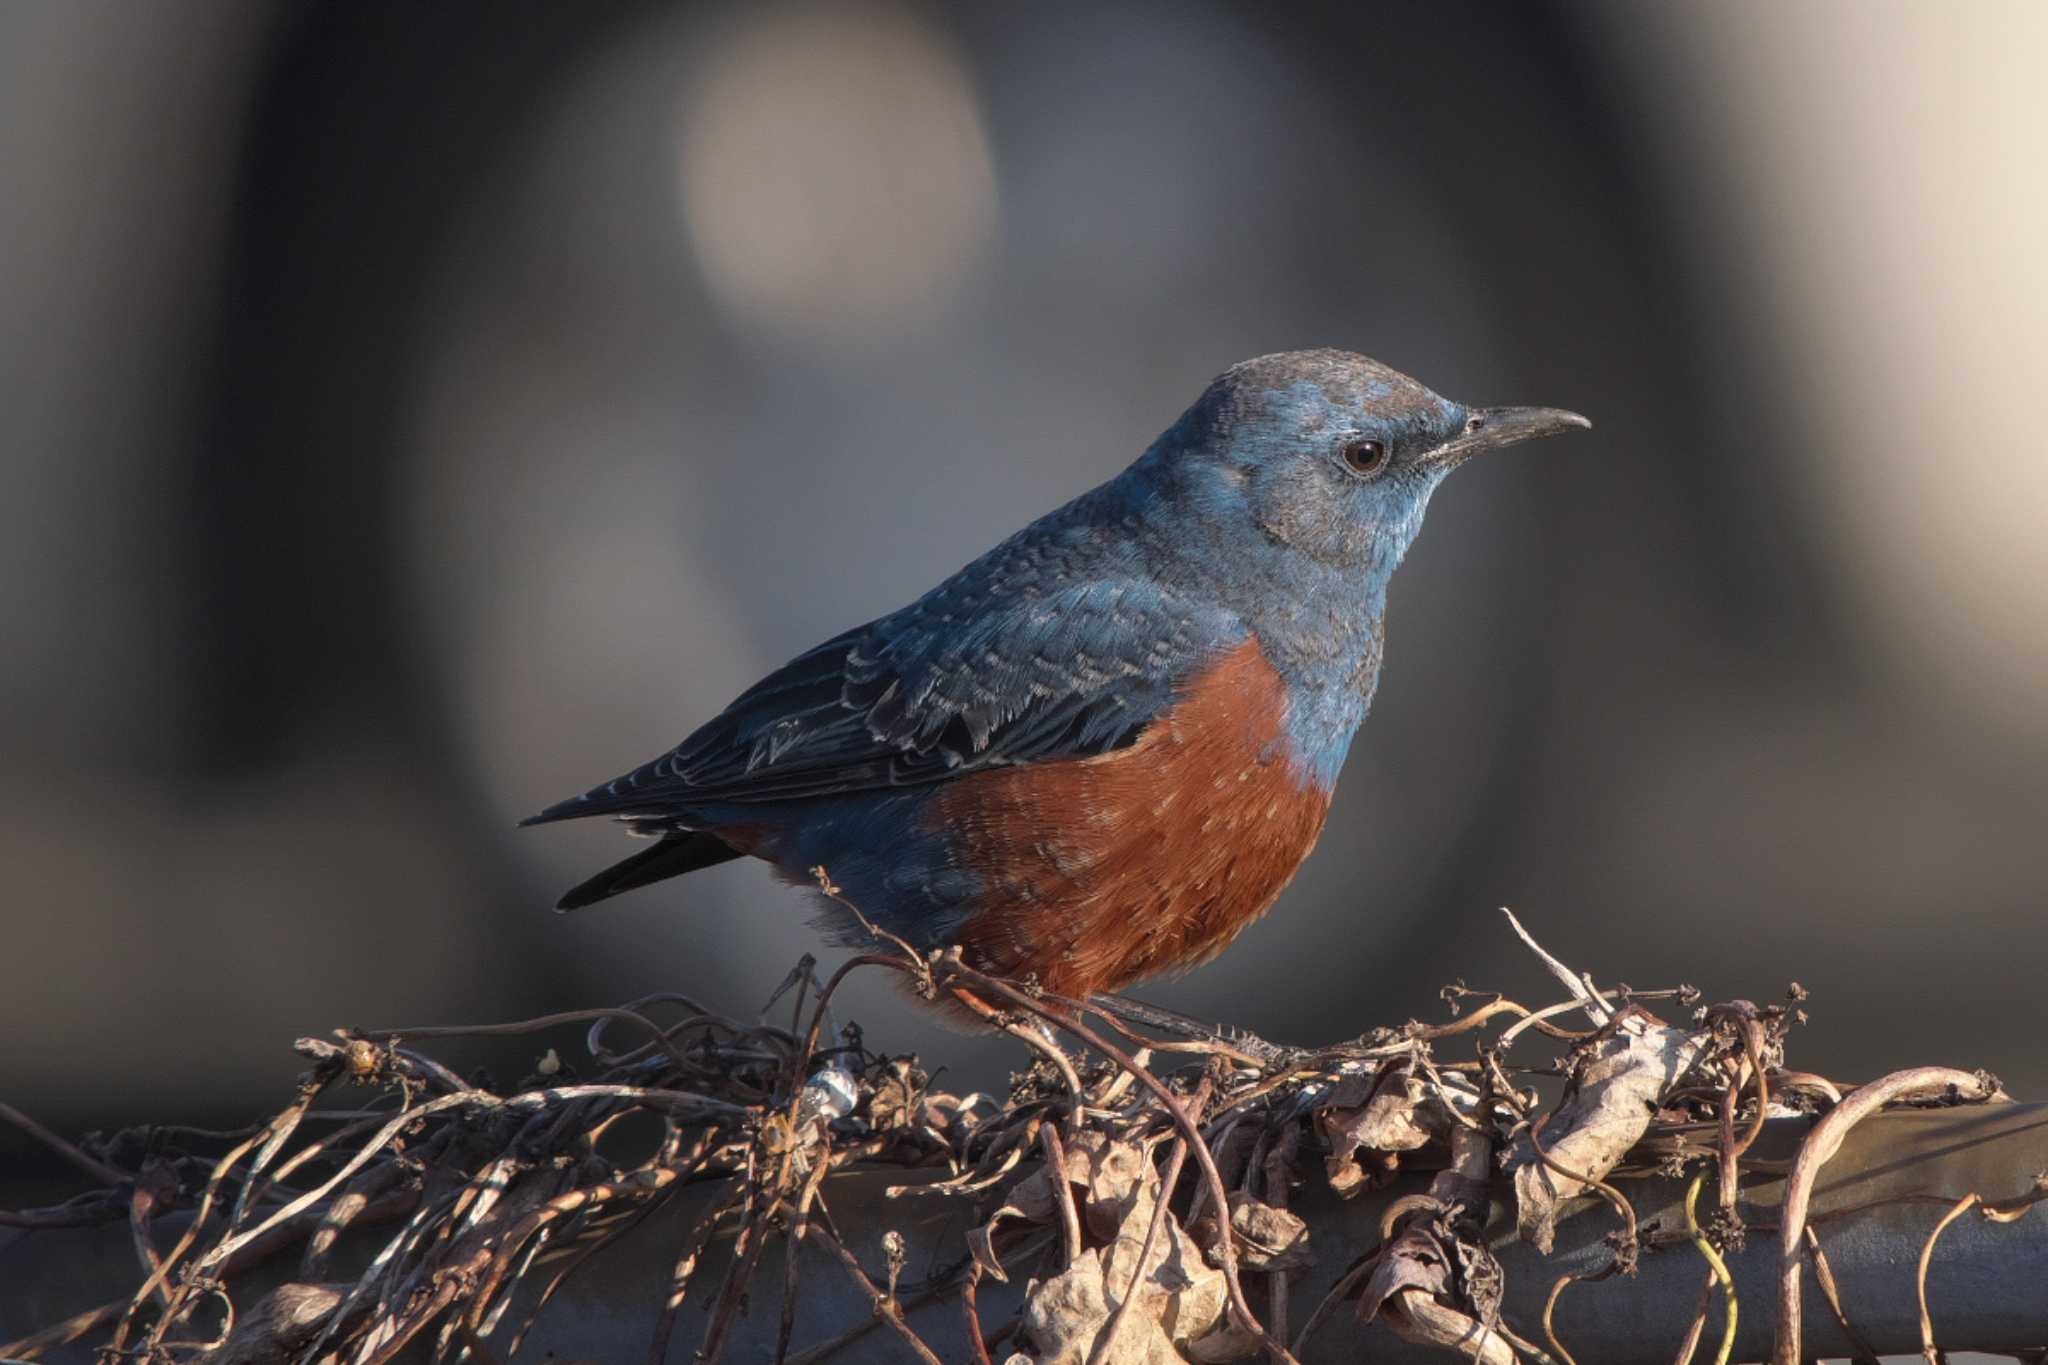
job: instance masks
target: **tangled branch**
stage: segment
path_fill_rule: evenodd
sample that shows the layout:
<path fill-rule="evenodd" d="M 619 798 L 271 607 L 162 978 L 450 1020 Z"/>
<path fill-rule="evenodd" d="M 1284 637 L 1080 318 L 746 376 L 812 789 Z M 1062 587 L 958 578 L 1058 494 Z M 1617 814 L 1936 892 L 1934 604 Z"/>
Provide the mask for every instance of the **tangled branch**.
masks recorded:
<path fill-rule="evenodd" d="M 73 1201 L 0 1216 L 16 1229 L 124 1223 L 138 1263 L 133 1293 L 0 1348 L 0 1359 L 26 1361 L 89 1340 L 103 1358 L 166 1364 L 270 1360 L 380 1365 L 412 1350 L 440 1359 L 512 1360 L 566 1280 L 688 1190 L 699 1204 L 664 1263 L 667 1289 L 650 1309 L 649 1360 L 667 1359 L 686 1303 L 702 1308 L 695 1359 L 726 1355 L 758 1281 L 780 1279 L 772 1358 L 780 1365 L 824 1361 L 875 1329 L 921 1361 L 947 1359 L 918 1309 L 943 1300 L 970 1359 L 1055 1362 L 1297 1360 L 1355 1303 L 1354 1319 L 1482 1361 L 1572 1361 L 1552 1315 L 1565 1288 L 1633 1277 L 1645 1256 L 1685 1253 L 1708 1267 L 1680 1358 L 1692 1359 L 1716 1302 L 1725 1305 L 1716 1359 L 1731 1358 L 1739 1308 L 1727 1258 L 1747 1236 L 1738 1194 L 1770 1117 L 1820 1114 L 1790 1167 L 1778 1233 L 1777 1360 L 1800 1360 L 1800 1272 L 1812 1263 L 1844 1330 L 1854 1335 L 1808 1211 L 1816 1177 L 1854 1124 L 1885 1106 L 1978 1103 L 2002 1097 L 1983 1074 L 1926 1067 L 1855 1087 L 1784 1066 L 1799 1009 L 1738 1001 L 1702 1008 L 1696 990 L 1603 987 L 1512 925 L 1567 993 L 1535 1006 L 1457 985 L 1446 990 L 1451 1020 L 1383 1029 L 1326 1048 L 1284 1048 L 1115 1000 L 1070 1000 L 873 932 L 873 946 L 820 983 L 806 958 L 751 1024 L 673 994 L 502 1025 L 351 1031 L 296 1044 L 311 1064 L 293 1100 L 262 1126 L 234 1134 L 155 1128 L 72 1144 L 1 1105 L 0 1117 L 50 1145 L 93 1184 Z M 845 979 L 878 969 L 1021 1040 L 1034 1060 L 1002 1098 L 938 1090 L 916 1059 L 871 1051 L 857 1027 L 833 1028 L 832 1004 Z M 1429 1186 L 1386 1205 L 1376 1246 L 1345 1269 L 1288 1341 L 1291 1285 L 1316 1258 L 1293 1194 L 1308 1182 L 1349 1198 L 1420 1172 Z M 1612 1211 L 1604 1262 L 1552 1277 L 1540 1312 L 1518 1322 L 1489 1215 L 1497 1171 L 1512 1185 L 1514 1233 L 1547 1254 L 1563 1207 L 1594 1196 Z M 893 1198 L 956 1202 L 974 1222 L 965 1239 L 915 1281 L 901 1236 L 861 1237 L 834 1213 L 838 1176 L 875 1168 L 906 1173 Z M 582 1025 L 581 1077 L 551 1046 L 530 1078 L 505 1091 L 464 1079 L 417 1048 L 443 1038 L 555 1033 Z M 1942 1231 L 1967 1213 L 2010 1222 L 2048 1194 L 2043 1181 L 2015 1199 L 1945 1194 L 1916 1277 L 1924 1349 L 1935 1359 L 1926 1275 Z M 865 1315 L 808 1344 L 795 1340 L 804 1277 L 823 1272 L 852 1287 Z M 1649 1172 L 1688 1181 L 1681 1226 L 1645 1224 L 1622 1185 Z M 249 1272 L 296 1250 L 297 1275 L 258 1298 Z M 368 1250 L 360 1274 L 330 1278 L 344 1241 Z M 991 1285 L 1015 1304 L 1004 1321 L 983 1321 Z M 1568 1045 L 1563 1059 L 1515 1052 L 1539 1038 Z M 1710 1174 L 1719 1197 L 1704 1221 L 1694 1211 Z M 766 1020 L 790 996 L 787 1028 Z"/>

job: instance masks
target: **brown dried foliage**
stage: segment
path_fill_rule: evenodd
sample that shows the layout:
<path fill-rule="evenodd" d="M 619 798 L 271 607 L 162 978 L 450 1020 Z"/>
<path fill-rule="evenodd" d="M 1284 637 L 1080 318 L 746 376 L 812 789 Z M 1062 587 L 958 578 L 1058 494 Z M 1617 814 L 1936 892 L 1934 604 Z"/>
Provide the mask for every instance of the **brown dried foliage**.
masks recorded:
<path fill-rule="evenodd" d="M 293 1101 L 261 1127 L 229 1135 L 162 1129 L 75 1145 L 0 1107 L 95 1184 L 60 1207 L 0 1215 L 12 1227 L 128 1222 L 140 1263 L 134 1295 L 2 1347 L 0 1357 L 27 1361 L 70 1341 L 153 1364 L 289 1360 L 375 1365 L 425 1342 L 436 1359 L 510 1360 L 563 1281 L 689 1185 L 714 1192 L 676 1250 L 649 1357 L 666 1359 L 685 1302 L 706 1306 L 696 1358 L 720 1359 L 751 1289 L 780 1281 L 779 1362 L 822 1362 L 866 1331 L 888 1330 L 919 1360 L 941 1359 L 910 1322 L 920 1303 L 950 1297 L 965 1320 L 972 1359 L 1047 1363 L 1291 1360 L 1354 1299 L 1354 1318 L 1488 1362 L 1571 1360 L 1552 1324 L 1505 1321 L 1503 1272 L 1481 1236 L 1492 1175 L 1505 1165 L 1524 1238 L 1545 1247 L 1560 1202 L 1589 1191 L 1613 1205 L 1612 1260 L 1586 1281 L 1631 1274 L 1644 1252 L 1732 1245 L 1743 1233 L 1730 1187 L 1776 1095 L 1825 1112 L 1791 1178 L 1795 1195 L 1860 1115 L 1894 1099 L 1987 1098 L 1996 1085 L 1967 1073 L 1916 1073 L 1856 1089 L 1782 1066 L 1793 1011 L 1739 1002 L 1697 1009 L 1697 992 L 1602 990 L 1524 937 L 1570 994 L 1539 1009 L 1454 986 L 1450 1022 L 1381 1030 L 1327 1049 L 1287 1049 L 1194 1028 L 1134 1030 L 1128 1010 L 978 973 L 953 954 L 922 956 L 877 931 L 874 946 L 819 985 L 807 960 L 790 974 L 791 1026 L 733 1021 L 674 994 L 502 1026 L 349 1032 L 297 1044 L 311 1064 Z M 895 971 L 927 999 L 954 1003 L 1019 1038 L 1036 1056 L 1004 1100 L 938 1091 L 914 1058 L 880 1056 L 829 1024 L 831 999 L 849 972 Z M 882 1238 L 882 1265 L 856 1253 L 831 1215 L 832 1173 L 876 1165 L 924 1173 L 892 1195 L 965 1201 L 985 1213 L 941 1272 L 906 1284 L 901 1241 Z M 1317 1256 L 1310 1228 L 1290 1208 L 1291 1191 L 1313 1179 L 1349 1196 L 1413 1167 L 1436 1172 L 1428 1191 L 1389 1205 L 1377 1249 L 1348 1268 L 1287 1343 L 1290 1280 Z M 589 1080 L 567 1078 L 552 1047 L 540 1075 L 504 1092 L 465 1080 L 416 1049 L 437 1036 L 547 1033 L 583 1023 Z M 1713 1173 L 1723 1196 L 1709 1226 L 1647 1246 L 1631 1205 L 1607 1178 L 1620 1168 Z M 852 1280 L 870 1311 L 827 1340 L 793 1342 L 799 1277 L 822 1263 Z M 338 1239 L 391 1227 L 365 1273 L 345 1283 L 328 1275 Z M 258 1302 L 238 1287 L 250 1267 L 293 1250 L 301 1257 L 296 1280 Z M 983 1322 L 978 1289 L 1024 1272 L 1035 1284 L 1008 1322 Z M 630 1118 L 661 1130 L 644 1160 L 615 1160 L 606 1134 Z M 1794 1196 L 1780 1231 L 1792 1271 L 1812 1239 Z M 1967 1198 L 1949 1216 L 2014 1217 L 2048 1187 L 1999 1204 Z M 1570 1042 L 1563 1062 L 1511 1055 L 1531 1036 Z M 152 1225 L 175 1209 L 188 1226 L 166 1252 Z M 1781 1358 L 1798 1359 L 1796 1318 L 1779 1329 Z M 1562 1093 L 1546 1107 L 1538 1084 L 1562 1076 Z M 1591 1026 L 1575 1033 L 1552 1021 L 1575 1012 Z M 323 1098 L 353 1092 L 348 1109 L 320 1109 Z M 1668 1022 L 1649 1008 L 1665 1001 L 1685 1012 Z M 806 1272 L 797 1247 L 823 1251 Z"/>

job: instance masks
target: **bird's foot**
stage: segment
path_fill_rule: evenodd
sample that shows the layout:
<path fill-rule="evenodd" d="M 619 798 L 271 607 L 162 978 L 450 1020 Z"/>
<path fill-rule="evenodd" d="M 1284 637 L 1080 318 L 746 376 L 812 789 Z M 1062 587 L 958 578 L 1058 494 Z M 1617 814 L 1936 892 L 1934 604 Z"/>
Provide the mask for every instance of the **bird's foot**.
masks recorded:
<path fill-rule="evenodd" d="M 1297 1059 L 1308 1055 L 1306 1050 L 1272 1043 L 1247 1030 L 1233 1026 L 1206 1022 L 1164 1007 L 1108 993 L 1096 993 L 1090 997 L 1091 1003 L 1125 1023 L 1168 1034 L 1177 1039 L 1226 1047 L 1252 1059 L 1267 1070 L 1286 1069 Z"/>

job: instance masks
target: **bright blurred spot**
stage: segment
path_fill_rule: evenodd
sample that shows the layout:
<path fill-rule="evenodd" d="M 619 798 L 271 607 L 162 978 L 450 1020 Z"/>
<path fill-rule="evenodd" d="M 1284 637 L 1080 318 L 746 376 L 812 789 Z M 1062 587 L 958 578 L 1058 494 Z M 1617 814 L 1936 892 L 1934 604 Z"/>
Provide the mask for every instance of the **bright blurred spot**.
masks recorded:
<path fill-rule="evenodd" d="M 1797 397 L 1814 403 L 1826 438 L 1817 452 L 1821 521 L 1844 556 L 1871 645 L 1943 703 L 1942 713 L 1999 737 L 2048 743 L 2039 683 L 2048 673 L 2048 598 L 2048 457 L 2037 414 L 2040 363 L 2048 342 L 2048 187 L 2039 165 L 2048 94 L 2037 69 L 2048 44 L 2048 8 L 2031 0 L 1930 7 L 1899 0 L 1788 6 L 1751 1 L 1664 10 L 1680 31 L 1674 47 L 1720 77 L 1705 83 L 1705 120 L 1733 155 L 1769 285 L 1770 319 L 1787 339 Z"/>
<path fill-rule="evenodd" d="M 787 339 L 842 340 L 926 322 L 941 307 L 996 219 L 995 183 L 987 141 L 965 67 L 949 43 L 907 10 L 888 2 L 762 6 L 718 36 L 693 74 L 681 116 L 681 185 L 685 220 L 714 297 L 735 323 Z"/>

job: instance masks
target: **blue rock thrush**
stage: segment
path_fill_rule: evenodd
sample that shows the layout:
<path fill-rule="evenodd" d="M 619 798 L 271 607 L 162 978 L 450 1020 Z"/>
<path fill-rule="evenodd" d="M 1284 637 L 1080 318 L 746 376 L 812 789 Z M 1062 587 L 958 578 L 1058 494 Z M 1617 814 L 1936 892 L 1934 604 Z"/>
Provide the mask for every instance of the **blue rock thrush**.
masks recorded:
<path fill-rule="evenodd" d="M 656 843 L 565 894 L 565 910 L 745 854 L 801 882 L 821 865 L 865 916 L 921 949 L 958 945 L 967 964 L 1078 998 L 1210 959 L 1271 905 L 1318 840 L 1341 764 L 1377 686 L 1388 585 L 1445 474 L 1476 452 L 1591 424 L 1577 414 L 1548 408 L 1467 408 L 1362 355 L 1315 349 L 1256 358 L 1229 369 L 1128 469 L 1009 538 L 907 607 L 820 644 L 763 679 L 670 752 L 527 823 L 609 814 Z M 852 913 L 828 901 L 825 926 L 846 942 L 863 940 Z"/>

